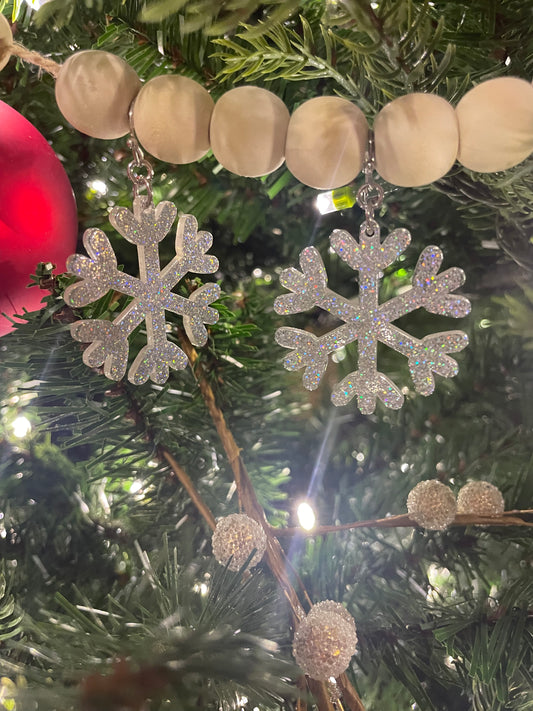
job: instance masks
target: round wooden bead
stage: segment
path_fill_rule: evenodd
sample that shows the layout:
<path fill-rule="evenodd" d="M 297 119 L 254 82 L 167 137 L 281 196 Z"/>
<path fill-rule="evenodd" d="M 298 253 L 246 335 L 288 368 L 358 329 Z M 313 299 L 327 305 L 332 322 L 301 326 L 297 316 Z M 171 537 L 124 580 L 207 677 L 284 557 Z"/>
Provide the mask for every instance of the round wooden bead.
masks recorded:
<path fill-rule="evenodd" d="M 500 77 L 482 83 L 470 90 L 461 100 L 456 108 L 459 127 L 460 143 L 458 159 L 466 168 L 479 172 L 494 172 L 504 170 L 516 165 L 525 159 L 533 150 L 533 86 L 525 80 L 513 77 Z"/>
<path fill-rule="evenodd" d="M 386 105 L 377 115 L 374 124 L 375 139 L 376 171 L 387 181 L 397 186 L 413 187 L 429 184 L 445 175 L 455 162 L 458 153 L 459 135 L 457 121 L 454 109 L 445 99 L 433 94 L 413 93 L 398 98 Z"/>
<path fill-rule="evenodd" d="M 13 44 L 13 37 L 11 28 L 5 16 L 0 13 L 0 70 L 3 69 L 9 60 L 11 55 L 10 49 Z"/>
<path fill-rule="evenodd" d="M 139 141 L 146 151 L 160 160 L 175 164 L 185 164 L 198 160 L 210 149 L 209 128 L 214 102 L 206 89 L 196 82 L 186 77 L 174 75 L 158 76 L 147 82 L 136 97 L 133 112 L 135 131 Z"/>
<path fill-rule="evenodd" d="M 86 50 L 73 54 L 62 66 L 57 77 L 55 92 L 57 104 L 65 119 L 78 130 L 92 137 L 104 139 L 114 139 L 125 135 L 129 130 L 128 114 L 131 103 L 139 91 L 141 83 L 135 71 L 121 58 L 108 52 L 93 50 Z"/>
<path fill-rule="evenodd" d="M 216 158 L 223 167 L 238 175 L 249 177 L 258 177 L 271 173 L 283 163 L 286 134 L 290 116 L 287 108 L 280 98 L 268 90 L 251 86 L 243 86 L 231 90 L 223 95 L 216 103 L 211 120 L 210 131 L 211 147 Z"/>
<path fill-rule="evenodd" d="M 296 109 L 290 119 L 285 150 L 287 167 L 300 182 L 318 189 L 331 189 L 340 187 L 352 181 L 361 170 L 368 137 L 368 125 L 366 119 L 360 109 L 352 103 L 339 97 L 323 96 L 308 100 Z"/>

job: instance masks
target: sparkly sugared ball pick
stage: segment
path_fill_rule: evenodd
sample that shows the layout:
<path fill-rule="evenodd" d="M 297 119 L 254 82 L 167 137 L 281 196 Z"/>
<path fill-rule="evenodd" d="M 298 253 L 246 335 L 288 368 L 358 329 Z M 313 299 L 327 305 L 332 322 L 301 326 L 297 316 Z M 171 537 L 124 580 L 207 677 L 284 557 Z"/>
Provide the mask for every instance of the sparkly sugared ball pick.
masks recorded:
<path fill-rule="evenodd" d="M 343 605 L 337 602 L 326 600 L 314 605 L 307 616 L 300 624 L 295 634 L 293 646 L 293 653 L 297 663 L 308 676 L 321 681 L 328 680 L 332 677 L 337 677 L 346 670 L 355 651 L 357 642 L 357 638 L 355 622 Z"/>
<path fill-rule="evenodd" d="M 457 513 L 492 517 L 501 515 L 505 508 L 503 496 L 497 487 L 488 482 L 480 481 L 475 481 L 468 483 L 460 489 L 457 500 Z"/>
<path fill-rule="evenodd" d="M 437 480 L 427 480 L 419 483 L 410 491 L 407 501 L 407 506 L 409 517 L 424 528 L 432 530 L 444 530 L 454 521 L 456 512 L 456 501 L 451 489 Z"/>
<path fill-rule="evenodd" d="M 224 565 L 228 564 L 230 570 L 237 571 L 243 566 L 253 551 L 255 551 L 250 563 L 250 567 L 256 566 L 261 560 L 266 548 L 266 535 L 261 525 L 257 522 L 244 514 L 232 514 L 219 520 L 212 538 L 213 553 L 217 561 Z"/>

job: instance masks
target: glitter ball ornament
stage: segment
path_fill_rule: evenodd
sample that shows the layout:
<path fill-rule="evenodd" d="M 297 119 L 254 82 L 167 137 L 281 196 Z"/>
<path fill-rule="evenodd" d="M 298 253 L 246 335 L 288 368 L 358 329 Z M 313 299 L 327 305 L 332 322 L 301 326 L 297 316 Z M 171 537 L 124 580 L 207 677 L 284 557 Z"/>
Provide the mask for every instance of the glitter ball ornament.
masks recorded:
<path fill-rule="evenodd" d="M 12 318 L 26 310 L 31 312 L 42 308 L 41 302 L 46 292 L 38 288 L 26 288 L 39 262 L 51 262 L 55 264 L 57 273 L 64 271 L 67 257 L 75 249 L 77 237 L 77 211 L 71 185 L 61 163 L 43 135 L 25 118 L 8 104 L 0 102 L 0 337 L 13 329 L 12 322 L 1 314 Z M 0 46 L 3 37 L 0 24 Z"/>
<path fill-rule="evenodd" d="M 261 525 L 257 522 L 244 514 L 232 514 L 219 520 L 212 538 L 213 553 L 218 562 L 225 565 L 231 560 L 228 566 L 230 570 L 237 571 L 243 566 L 254 549 L 256 551 L 250 562 L 250 567 L 256 566 L 261 560 L 266 548 L 266 535 Z"/>
<path fill-rule="evenodd" d="M 432 530 L 444 530 L 454 521 L 456 510 L 455 498 L 450 488 L 436 480 L 427 480 L 419 483 L 410 491 L 407 501 L 407 507 L 410 518 L 424 528 Z"/>
<path fill-rule="evenodd" d="M 497 487 L 488 482 L 480 481 L 474 481 L 467 484 L 460 489 L 457 500 L 457 512 L 461 514 L 472 514 L 482 516 L 498 516 L 502 514 L 505 508 L 503 496 Z"/>
<path fill-rule="evenodd" d="M 293 653 L 297 663 L 307 675 L 320 681 L 339 676 L 345 671 L 355 650 L 357 642 L 356 626 L 353 619 L 346 609 L 339 603 L 328 600 L 317 603 L 312 607 L 309 613 L 299 626 L 294 638 Z"/>

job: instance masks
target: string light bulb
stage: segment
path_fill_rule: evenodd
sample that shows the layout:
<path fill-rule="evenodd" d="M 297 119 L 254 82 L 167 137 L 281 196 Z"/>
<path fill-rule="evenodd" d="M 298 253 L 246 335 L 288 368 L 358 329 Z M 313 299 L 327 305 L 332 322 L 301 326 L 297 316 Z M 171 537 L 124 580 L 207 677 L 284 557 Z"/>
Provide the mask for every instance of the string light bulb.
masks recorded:
<path fill-rule="evenodd" d="M 32 429 L 30 421 L 24 416 L 19 416 L 13 421 L 12 426 L 14 436 L 18 438 L 23 438 L 29 435 Z"/>
<path fill-rule="evenodd" d="M 323 215 L 342 210 L 351 208 L 355 205 L 357 197 L 357 192 L 353 184 L 348 186 L 325 192 L 319 193 L 315 202 L 316 208 L 319 213 Z"/>
<path fill-rule="evenodd" d="M 298 520 L 300 525 L 304 530 L 309 531 L 313 529 L 315 525 L 316 521 L 316 516 L 314 510 L 308 502 L 301 502 L 298 506 L 297 510 L 297 514 Z"/>

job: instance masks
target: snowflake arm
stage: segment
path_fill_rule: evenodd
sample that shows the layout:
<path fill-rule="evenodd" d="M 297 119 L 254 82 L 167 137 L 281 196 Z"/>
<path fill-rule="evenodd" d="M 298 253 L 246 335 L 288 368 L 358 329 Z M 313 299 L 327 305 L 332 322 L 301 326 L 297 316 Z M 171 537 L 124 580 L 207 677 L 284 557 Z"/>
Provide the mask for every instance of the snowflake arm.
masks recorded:
<path fill-rule="evenodd" d="M 103 296 L 111 289 L 132 296 L 136 295 L 140 285 L 139 280 L 119 271 L 115 255 L 109 240 L 103 231 L 96 229 L 89 229 L 84 233 L 83 240 L 84 245 L 91 258 L 76 254 L 69 257 L 67 261 L 67 271 L 77 276 L 82 280 L 66 288 L 64 298 L 66 303 L 73 307 L 85 306 Z"/>
<path fill-rule="evenodd" d="M 146 342 L 129 370 L 128 379 L 135 384 L 141 384 L 150 378 L 161 385 L 168 379 L 170 369 L 184 369 L 188 362 L 185 353 L 167 338 L 166 310 L 182 315 L 187 334 L 194 345 L 204 345 L 207 339 L 207 332 L 204 325 L 216 323 L 219 313 L 209 306 L 221 294 L 218 284 L 207 284 L 199 288 L 187 299 L 170 291 L 188 272 L 211 273 L 218 269 L 218 259 L 206 253 L 213 240 L 208 232 L 198 232 L 196 219 L 188 214 L 179 218 L 176 239 L 176 255 L 164 270 L 160 268 L 158 244 L 170 230 L 177 212 L 175 206 L 168 202 L 146 206 L 142 198 L 135 198 L 132 212 L 122 207 L 113 208 L 110 215 L 111 224 L 129 241 L 137 246 L 139 269 L 139 278 L 132 277 L 119 271 L 114 253 L 107 237 L 99 230 L 88 230 L 84 237 L 84 243 L 91 258 L 75 255 L 68 261 L 68 269 L 80 277 L 81 281 L 67 288 L 64 299 L 72 306 L 83 306 L 103 296 L 110 288 L 134 298 L 112 322 L 101 320 L 83 320 L 72 325 L 71 332 L 75 339 L 90 344 L 83 354 L 83 361 L 91 367 L 104 366 L 104 375 L 115 380 L 123 378 L 127 369 L 129 335 L 144 321 L 146 325 Z"/>
<path fill-rule="evenodd" d="M 357 404 L 362 414 L 372 414 L 376 406 L 376 400 L 380 399 L 386 407 L 393 409 L 399 409 L 405 400 L 399 389 L 390 378 L 374 369 L 355 371 L 349 374 L 333 388 L 331 398 L 334 405 L 339 406 L 348 404 L 353 398 L 357 396 Z"/>
<path fill-rule="evenodd" d="M 450 331 L 429 335 L 421 339 L 414 338 L 399 328 L 391 324 L 387 324 L 380 331 L 379 340 L 393 349 L 407 357 L 410 371 L 416 391 L 424 395 L 429 395 L 433 393 L 435 386 L 433 373 L 449 378 L 454 377 L 458 372 L 457 362 L 447 354 L 462 351 L 468 344 L 468 336 L 462 331 Z"/>
<path fill-rule="evenodd" d="M 320 337 L 306 331 L 288 327 L 284 327 L 277 330 L 275 337 L 276 342 L 283 347 L 294 349 L 284 360 L 284 367 L 288 370 L 293 371 L 305 368 L 303 379 L 304 387 L 309 390 L 314 390 L 318 388 L 321 379 L 327 368 L 329 355 L 343 347 L 347 343 L 357 339 L 357 326 L 351 323 L 347 323 Z"/>
<path fill-rule="evenodd" d="M 354 270 L 372 272 L 377 277 L 379 272 L 392 264 L 405 250 L 410 243 L 411 239 L 410 233 L 405 229 L 401 228 L 395 230 L 388 235 L 384 242 L 380 244 L 380 229 L 376 221 L 372 220 L 363 223 L 360 229 L 360 238 L 358 243 L 346 230 L 334 230 L 330 237 L 330 242 L 333 249 L 338 255 L 343 260 Z"/>
<path fill-rule="evenodd" d="M 166 309 L 183 316 L 184 326 L 189 339 L 195 346 L 203 346 L 207 342 L 208 334 L 204 324 L 215 324 L 218 320 L 219 313 L 208 305 L 220 297 L 220 287 L 216 284 L 209 283 L 201 286 L 187 299 L 171 292 L 167 294 L 164 303 Z"/>
<path fill-rule="evenodd" d="M 377 370 L 377 345 L 381 342 L 406 356 L 416 390 L 425 396 L 431 394 L 435 388 L 434 373 L 451 378 L 458 372 L 457 362 L 447 354 L 461 351 L 468 343 L 467 335 L 459 331 L 450 331 L 427 336 L 421 339 L 415 338 L 390 323 L 396 319 L 422 306 L 432 313 L 459 318 L 470 312 L 470 304 L 467 298 L 450 293 L 464 283 L 464 272 L 454 267 L 438 275 L 443 257 L 439 247 L 430 246 L 423 250 L 414 273 L 412 288 L 380 306 L 378 296 L 379 281 L 383 276 L 382 270 L 391 265 L 410 243 L 410 233 L 404 229 L 393 230 L 381 243 L 379 227 L 375 220 L 369 219 L 362 223 L 358 242 L 346 230 L 335 230 L 330 237 L 331 247 L 351 268 L 359 272 L 359 304 L 354 305 L 328 288 L 325 268 L 317 251 L 313 247 L 303 250 L 300 257 L 301 272 L 287 268 L 281 275 L 281 284 L 294 293 L 278 297 L 273 308 L 280 314 L 298 313 L 316 305 L 343 320 L 343 325 L 320 337 L 298 329 L 279 328 L 275 339 L 281 346 L 292 349 L 284 361 L 285 369 L 292 370 L 304 368 L 303 382 L 306 389 L 315 390 L 327 367 L 329 355 L 339 348 L 354 341 L 358 341 L 358 367 L 333 388 L 332 400 L 335 405 L 345 405 L 355 397 L 362 413 L 371 415 L 379 398 L 388 408 L 397 409 L 405 402 L 402 392 L 388 377 Z"/>
<path fill-rule="evenodd" d="M 344 321 L 356 321 L 358 317 L 358 309 L 348 301 L 328 288 L 326 271 L 318 250 L 313 247 L 308 247 L 301 252 L 300 257 L 301 272 L 293 268 L 284 269 L 280 276 L 280 283 L 293 293 L 277 297 L 274 303 L 274 310 L 281 315 L 293 314 L 308 310 L 315 305 Z"/>
<path fill-rule="evenodd" d="M 428 311 L 435 314 L 457 318 L 464 317 L 470 313 L 471 306 L 469 300 L 465 297 L 450 293 L 464 284 L 465 276 L 463 269 L 455 267 L 449 269 L 442 273 L 438 274 L 443 258 L 442 252 L 438 247 L 429 246 L 424 249 L 419 258 L 413 277 L 413 286 L 408 291 L 390 300 L 381 307 L 381 314 L 389 323 L 422 306 Z"/>
<path fill-rule="evenodd" d="M 212 244 L 213 239 L 211 234 L 205 231 L 198 231 L 197 219 L 191 215 L 184 215 L 179 220 L 176 235 L 175 247 L 176 255 L 161 273 L 161 278 L 166 287 L 170 287 L 181 279 L 187 272 L 204 273 L 214 273 L 219 269 L 219 263 L 215 256 L 206 254 Z M 208 334 L 204 324 L 215 324 L 218 319 L 218 312 L 208 305 L 220 297 L 220 287 L 216 284 L 211 283 L 203 285 L 191 294 L 188 300 L 171 292 L 166 293 L 165 308 L 170 311 L 183 316 L 185 330 L 190 341 L 197 346 L 203 346 L 207 342 Z"/>

